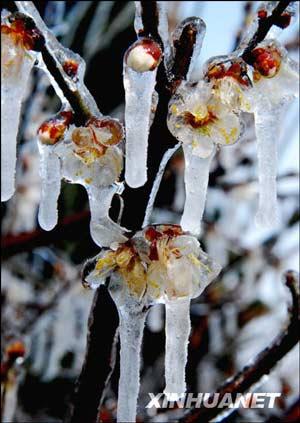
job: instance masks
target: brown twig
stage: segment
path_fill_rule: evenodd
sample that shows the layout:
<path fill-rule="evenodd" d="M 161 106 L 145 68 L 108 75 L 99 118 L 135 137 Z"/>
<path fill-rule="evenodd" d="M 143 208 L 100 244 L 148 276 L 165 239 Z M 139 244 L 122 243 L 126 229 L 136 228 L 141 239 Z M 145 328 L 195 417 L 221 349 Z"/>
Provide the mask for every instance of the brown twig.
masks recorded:
<path fill-rule="evenodd" d="M 51 244 L 59 240 L 66 239 L 70 240 L 74 239 L 78 239 L 78 233 L 89 233 L 89 228 L 90 212 L 86 210 L 64 218 L 58 224 L 52 231 L 47 232 L 40 229 L 37 229 L 33 231 L 14 235 L 9 234 L 1 238 L 1 242 L 2 258 L 6 258 L 25 251 L 29 251 L 37 247 Z"/>
<path fill-rule="evenodd" d="M 219 400 L 221 401 L 225 394 L 230 393 L 233 399 L 237 393 L 243 393 L 247 391 L 265 375 L 269 373 L 284 356 L 296 345 L 299 340 L 299 278 L 292 270 L 285 273 L 285 282 L 290 292 L 292 299 L 292 305 L 289 309 L 290 320 L 287 326 L 273 341 L 270 345 L 258 354 L 251 364 L 246 366 L 238 373 L 233 377 L 228 380 L 219 388 L 215 391 L 219 394 Z M 195 423 L 201 421 L 206 422 L 211 420 L 224 411 L 224 408 L 218 408 L 217 406 L 213 408 L 207 408 L 203 407 L 191 410 L 179 421 L 187 423 Z M 213 393 L 208 401 L 212 401 Z"/>

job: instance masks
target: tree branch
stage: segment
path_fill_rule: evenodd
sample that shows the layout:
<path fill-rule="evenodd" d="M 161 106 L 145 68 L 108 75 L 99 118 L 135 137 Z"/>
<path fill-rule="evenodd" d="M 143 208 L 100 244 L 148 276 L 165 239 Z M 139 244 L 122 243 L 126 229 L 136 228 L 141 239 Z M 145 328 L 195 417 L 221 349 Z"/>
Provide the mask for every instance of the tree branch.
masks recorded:
<path fill-rule="evenodd" d="M 296 345 L 299 340 L 299 279 L 295 272 L 289 271 L 285 275 L 285 282 L 290 292 L 292 299 L 292 305 L 289 309 L 289 315 L 290 319 L 288 325 L 273 341 L 269 346 L 259 353 L 251 364 L 246 366 L 238 373 L 233 377 L 228 380 L 219 388 L 215 391 L 219 394 L 219 401 L 223 398 L 226 393 L 230 393 L 233 399 L 237 393 L 243 393 L 247 391 L 265 375 L 269 373 L 284 356 Z M 196 423 L 200 421 L 206 422 L 211 420 L 224 411 L 224 408 L 217 408 L 219 407 L 209 408 L 202 407 L 200 408 L 191 410 L 179 421 L 187 423 Z M 212 400 L 214 394 L 212 394 L 208 401 Z"/>
<path fill-rule="evenodd" d="M 290 0 L 280 0 L 278 4 L 274 9 L 270 16 L 263 19 L 259 19 L 258 26 L 257 30 L 249 42 L 246 48 L 241 56 L 243 60 L 247 63 L 251 65 L 252 63 L 252 50 L 262 41 L 263 41 L 271 27 L 277 23 L 282 14 L 291 2 Z"/>

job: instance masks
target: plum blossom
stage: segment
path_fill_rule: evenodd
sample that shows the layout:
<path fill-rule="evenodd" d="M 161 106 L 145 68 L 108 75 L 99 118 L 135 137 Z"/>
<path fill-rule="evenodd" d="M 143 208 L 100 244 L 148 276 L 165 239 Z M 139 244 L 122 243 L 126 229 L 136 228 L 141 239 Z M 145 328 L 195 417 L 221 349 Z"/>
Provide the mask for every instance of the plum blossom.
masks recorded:
<path fill-rule="evenodd" d="M 117 120 L 108 117 L 90 118 L 84 127 L 75 127 L 72 123 L 72 112 L 63 111 L 43 124 L 38 131 L 39 137 L 39 146 L 42 159 L 41 163 L 42 189 L 42 199 L 39 214 L 39 220 L 42 227 L 49 230 L 55 226 L 57 219 L 57 199 L 60 192 L 60 182 L 62 178 L 72 183 L 79 183 L 85 187 L 89 197 L 91 213 L 91 234 L 95 242 L 101 246 L 109 246 L 112 241 L 125 241 L 121 235 L 122 229 L 107 216 L 113 195 L 121 189 L 117 183 L 123 166 L 123 154 L 117 145 L 123 138 L 124 134 L 122 125 Z"/>
<path fill-rule="evenodd" d="M 220 145 L 230 145 L 235 143 L 240 137 L 242 130 L 242 125 L 237 112 L 231 107 L 229 98 L 230 92 L 226 94 L 224 86 L 219 85 L 214 89 L 214 83 L 201 80 L 194 87 L 187 84 L 181 84 L 169 105 L 168 128 L 173 135 L 184 144 L 190 144 L 193 150 L 193 154 L 203 158 L 207 158 L 213 153 L 215 144 Z"/>
<path fill-rule="evenodd" d="M 163 302 L 167 299 L 171 300 L 184 297 L 193 298 L 199 295 L 218 273 L 220 269 L 202 250 L 196 238 L 182 231 L 181 227 L 176 225 L 159 225 L 145 228 L 125 243 L 115 246 L 115 248 L 101 252 L 94 271 L 86 280 L 89 285 L 92 280 L 91 286 L 95 287 L 102 283 L 113 273 L 118 273 L 122 278 L 130 294 L 140 298 L 145 294 L 150 302 Z"/>
<path fill-rule="evenodd" d="M 177 225 L 157 225 L 146 227 L 125 242 L 112 245 L 110 249 L 102 251 L 96 259 L 95 269 L 84 277 L 84 284 L 95 289 L 109 278 L 109 290 L 118 308 L 120 321 L 121 359 L 121 372 L 119 386 L 119 395 L 118 422 L 135 420 L 139 381 L 139 368 L 140 364 L 139 355 L 145 318 L 145 310 L 149 310 L 149 305 L 158 302 L 166 303 L 166 336 L 165 373 L 166 387 L 164 392 L 168 396 L 179 397 L 186 391 L 185 376 L 185 367 L 187 360 L 187 348 L 191 325 L 189 313 L 190 299 L 200 295 L 205 288 L 220 272 L 220 266 L 212 261 L 202 250 L 196 238 L 185 232 Z M 129 388 L 133 391 L 129 401 L 125 395 Z"/>

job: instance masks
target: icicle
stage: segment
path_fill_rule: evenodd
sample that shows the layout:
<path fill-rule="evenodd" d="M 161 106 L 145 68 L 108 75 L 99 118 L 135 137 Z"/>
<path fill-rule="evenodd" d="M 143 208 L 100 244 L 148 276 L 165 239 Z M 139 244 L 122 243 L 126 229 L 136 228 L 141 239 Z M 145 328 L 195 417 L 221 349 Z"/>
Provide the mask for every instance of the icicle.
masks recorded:
<path fill-rule="evenodd" d="M 126 242 L 127 238 L 122 234 L 125 229 L 120 227 L 120 226 L 111 220 L 108 213 L 110 208 L 113 196 L 118 192 L 119 186 L 116 184 L 108 187 L 85 186 L 88 192 L 91 215 L 90 231 L 93 239 L 96 244 L 102 247 L 109 247 L 114 242 Z"/>
<path fill-rule="evenodd" d="M 166 340 L 165 363 L 165 372 L 166 386 L 164 392 L 171 400 L 176 400 L 183 396 L 186 390 L 185 375 L 185 368 L 187 360 L 187 349 L 189 336 L 191 328 L 190 317 L 190 298 L 180 298 L 182 299 L 170 300 L 166 300 Z"/>
<path fill-rule="evenodd" d="M 277 168 L 277 150 L 276 141 L 280 132 L 280 109 L 278 105 L 278 108 L 266 109 L 259 106 L 255 113 L 255 127 L 257 144 L 258 166 L 259 190 L 259 202 L 258 211 L 256 217 L 256 222 L 259 226 L 266 227 L 273 227 L 277 225 L 279 218 L 278 213 L 276 180 Z"/>
<path fill-rule="evenodd" d="M 184 177 L 185 181 L 186 195 L 184 210 L 181 221 L 181 225 L 183 229 L 196 235 L 200 234 L 202 216 L 204 211 L 209 175 L 209 169 L 214 153 L 213 153 L 207 158 L 202 158 L 193 154 L 191 145 L 187 145 L 183 144 L 183 148 L 185 157 L 185 173 Z"/>
<path fill-rule="evenodd" d="M 121 347 L 120 352 L 120 374 L 118 394 L 118 403 L 117 422 L 136 422 L 136 412 L 140 381 L 140 364 L 141 346 L 146 316 L 147 312 L 143 311 L 144 304 L 127 294 L 125 301 L 113 293 L 112 295 L 117 304 L 120 320 L 119 330 Z M 119 304 L 120 300 L 123 304 Z"/>
<path fill-rule="evenodd" d="M 19 123 L 22 103 L 26 90 L 29 77 L 34 61 L 25 51 L 22 46 L 16 44 L 9 34 L 1 34 L 1 43 L 2 47 L 1 58 L 1 201 L 6 201 L 14 195 L 15 185 L 16 149 Z"/>
<path fill-rule="evenodd" d="M 124 73 L 124 82 L 126 103 L 125 110 L 126 140 L 126 162 L 125 179 L 129 186 L 135 188 L 144 185 L 147 180 L 147 159 L 148 139 L 152 99 L 152 95 L 156 81 L 156 71 L 151 71 L 140 74 L 126 67 Z"/>
<path fill-rule="evenodd" d="M 51 230 L 56 226 L 58 214 L 57 207 L 57 203 L 60 192 L 61 184 L 61 163 L 59 158 L 53 150 L 53 146 L 48 146 L 39 144 L 39 146 L 41 157 L 41 161 L 40 174 L 42 182 L 42 187 L 40 204 L 38 216 L 39 223 L 42 228 L 47 231 Z"/>

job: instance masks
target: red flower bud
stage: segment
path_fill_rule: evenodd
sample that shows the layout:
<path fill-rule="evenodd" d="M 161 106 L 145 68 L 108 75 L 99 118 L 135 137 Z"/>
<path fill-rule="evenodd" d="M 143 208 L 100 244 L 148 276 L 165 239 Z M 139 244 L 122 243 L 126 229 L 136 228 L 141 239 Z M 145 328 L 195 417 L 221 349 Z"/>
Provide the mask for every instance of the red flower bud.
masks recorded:
<path fill-rule="evenodd" d="M 155 69 L 159 64 L 161 60 L 162 55 L 162 51 L 158 43 L 148 38 L 144 38 L 137 41 L 129 48 L 125 54 L 125 59 L 127 66 L 137 72 L 141 72 L 151 71 Z"/>
<path fill-rule="evenodd" d="M 70 111 L 62 111 L 57 115 L 43 123 L 38 130 L 38 134 L 40 142 L 47 145 L 54 145 L 62 139 L 65 132 L 68 128 L 73 118 L 73 113 Z"/>

